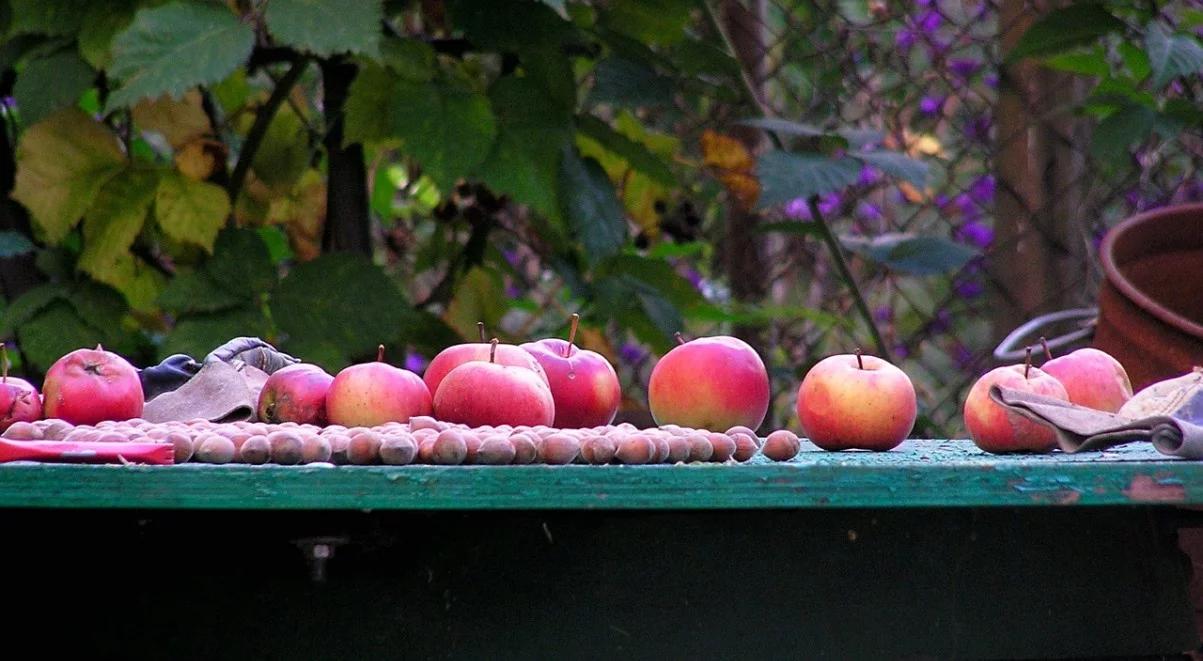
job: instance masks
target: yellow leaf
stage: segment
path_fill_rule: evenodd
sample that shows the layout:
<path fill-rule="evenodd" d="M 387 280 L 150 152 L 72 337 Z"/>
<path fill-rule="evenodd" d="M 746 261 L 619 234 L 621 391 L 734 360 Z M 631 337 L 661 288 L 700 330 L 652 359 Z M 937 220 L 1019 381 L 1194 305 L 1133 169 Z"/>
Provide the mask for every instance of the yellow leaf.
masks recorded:
<path fill-rule="evenodd" d="M 123 169 L 125 162 L 124 153 L 116 136 L 109 129 L 76 108 L 68 108 L 55 113 L 27 129 L 19 142 L 16 155 L 17 171 L 12 197 L 23 204 L 30 212 L 36 228 L 47 243 L 57 244 L 75 227 L 104 184 Z"/>
<path fill-rule="evenodd" d="M 306 171 L 297 184 L 288 195 L 274 198 L 270 203 L 266 219 L 267 223 L 283 225 L 289 237 L 291 248 L 299 260 L 307 261 L 320 256 L 322 232 L 326 217 L 327 186 L 320 172 L 311 169 Z"/>
<path fill-rule="evenodd" d="M 454 296 L 447 308 L 444 319 L 451 327 L 463 333 L 470 329 L 474 339 L 477 321 L 483 321 L 490 332 L 494 332 L 506 310 L 504 290 L 495 274 L 480 267 L 474 267 L 457 283 Z"/>
<path fill-rule="evenodd" d="M 173 171 L 163 177 L 156 192 L 155 211 L 157 222 L 165 234 L 171 239 L 196 245 L 211 253 L 217 234 L 225 224 L 230 212 L 230 203 L 225 190 L 211 183 L 193 181 Z"/>
<path fill-rule="evenodd" d="M 99 281 L 109 283 L 113 280 L 122 280 L 117 271 L 129 271 L 129 248 L 141 231 L 155 194 L 158 181 L 158 174 L 152 171 L 127 169 L 107 183 L 101 190 L 91 208 L 86 212 L 83 224 L 84 245 L 76 266 Z"/>
<path fill-rule="evenodd" d="M 181 174 L 194 181 L 203 181 L 207 179 L 218 169 L 225 157 L 227 152 L 224 144 L 215 140 L 204 138 L 197 138 L 187 143 L 177 150 L 174 156 L 174 163 Z"/>
<path fill-rule="evenodd" d="M 759 183 L 754 174 L 755 160 L 751 153 L 743 143 L 736 139 L 708 129 L 702 134 L 701 143 L 704 166 L 712 170 L 717 178 L 744 209 L 753 207 L 759 195 Z"/>
<path fill-rule="evenodd" d="M 175 99 L 167 95 L 152 100 L 148 99 L 140 102 L 131 110 L 135 124 L 142 130 L 155 132 L 161 134 L 173 148 L 177 149 L 199 138 L 212 134 L 211 122 L 203 109 L 201 95 L 195 88 L 185 93 L 181 99 Z"/>

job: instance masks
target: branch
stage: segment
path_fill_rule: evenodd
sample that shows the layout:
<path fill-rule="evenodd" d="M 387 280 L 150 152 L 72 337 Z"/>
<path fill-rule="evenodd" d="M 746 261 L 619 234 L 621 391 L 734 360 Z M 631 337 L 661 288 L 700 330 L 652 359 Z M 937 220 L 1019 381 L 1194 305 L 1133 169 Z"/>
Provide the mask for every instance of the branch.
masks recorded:
<path fill-rule="evenodd" d="M 300 78 L 309 64 L 309 59 L 303 57 L 294 61 L 288 72 L 280 79 L 268 100 L 258 111 L 254 122 L 243 144 L 229 184 L 229 194 L 232 204 L 236 204 L 238 196 L 243 185 L 252 161 L 276 112 Z"/>
<path fill-rule="evenodd" d="M 890 353 L 875 323 L 861 291 L 852 274 L 842 247 L 828 223 L 818 208 L 817 198 L 811 197 L 807 202 L 814 223 L 819 230 L 820 235 L 827 247 L 841 280 L 851 293 L 856 309 L 869 330 L 871 337 L 878 352 L 883 359 L 889 359 Z M 740 68 L 743 91 L 753 105 L 763 117 L 771 117 L 772 113 L 756 92 L 755 84 L 750 75 L 741 64 Z M 711 1 L 703 2 L 707 14 L 727 49 L 735 56 L 736 51 L 730 37 L 716 13 Z M 777 149 L 782 149 L 785 143 L 776 132 L 765 129 L 764 132 Z"/>

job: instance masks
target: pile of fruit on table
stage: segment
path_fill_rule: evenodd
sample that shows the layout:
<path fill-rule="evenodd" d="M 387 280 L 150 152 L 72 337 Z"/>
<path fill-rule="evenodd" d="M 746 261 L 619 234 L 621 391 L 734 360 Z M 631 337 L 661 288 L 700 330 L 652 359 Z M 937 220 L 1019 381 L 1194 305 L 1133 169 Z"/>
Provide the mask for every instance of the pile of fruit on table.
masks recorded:
<path fill-rule="evenodd" d="M 612 425 L 622 396 L 615 370 L 602 355 L 573 345 L 576 317 L 568 340 L 548 339 L 519 346 L 483 341 L 449 347 L 434 358 L 422 377 L 383 361 L 383 347 L 377 361 L 349 366 L 333 376 L 314 365 L 297 363 L 272 372 L 258 393 L 257 420 L 217 423 L 202 419 L 149 422 L 142 419 L 143 391 L 138 371 L 124 359 L 99 347 L 71 352 L 49 368 L 41 393 L 30 383 L 4 374 L 0 379 L 0 458 L 33 458 L 55 444 L 71 444 L 78 456 L 106 443 L 142 444 L 150 449 L 144 455 L 132 450 L 120 459 L 153 463 L 196 461 L 212 463 L 487 464 L 654 463 L 746 461 L 758 453 L 782 462 L 797 456 L 802 442 L 792 430 L 777 430 L 760 439 L 755 430 L 764 422 L 770 399 L 770 383 L 764 363 L 748 344 L 729 336 L 683 340 L 656 363 L 648 385 L 648 404 L 659 427 L 640 430 L 629 424 Z M 858 352 L 819 360 L 799 386 L 796 408 L 803 435 L 823 450 L 861 449 L 883 451 L 897 447 L 912 431 L 917 412 L 914 385 L 898 366 Z M 979 447 L 989 452 L 1048 451 L 1055 446 L 1052 430 L 1004 410 L 986 394 L 993 384 L 1046 395 L 1102 410 L 1115 411 L 1133 394 L 1122 365 L 1101 351 L 1086 348 L 1046 362 L 1044 370 L 1026 364 L 1000 367 L 982 376 L 969 393 L 964 410 L 966 427 Z"/>

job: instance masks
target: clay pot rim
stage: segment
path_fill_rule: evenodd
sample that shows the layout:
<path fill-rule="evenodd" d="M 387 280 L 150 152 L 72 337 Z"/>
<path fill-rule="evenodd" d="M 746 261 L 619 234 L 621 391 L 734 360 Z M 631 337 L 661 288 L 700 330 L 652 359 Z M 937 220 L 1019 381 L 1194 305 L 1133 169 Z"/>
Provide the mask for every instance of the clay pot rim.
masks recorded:
<path fill-rule="evenodd" d="M 1163 220 L 1167 216 L 1175 216 L 1189 214 L 1198 220 L 1203 231 L 1203 203 L 1191 203 L 1167 206 L 1137 214 L 1126 219 L 1107 232 L 1100 247 L 1100 257 L 1106 280 L 1126 298 L 1142 309 L 1166 324 L 1186 334 L 1203 339 L 1203 326 L 1181 316 L 1162 305 L 1137 288 L 1122 272 L 1116 262 L 1114 255 L 1115 245 L 1123 235 L 1139 229 L 1148 224 Z"/>

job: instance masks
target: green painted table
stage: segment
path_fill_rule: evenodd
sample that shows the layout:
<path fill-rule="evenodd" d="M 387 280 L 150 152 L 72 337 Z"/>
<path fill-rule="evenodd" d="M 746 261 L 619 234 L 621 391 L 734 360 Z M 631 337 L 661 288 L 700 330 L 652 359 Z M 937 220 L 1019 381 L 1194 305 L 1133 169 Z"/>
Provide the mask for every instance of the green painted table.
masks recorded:
<path fill-rule="evenodd" d="M 806 658 L 1116 656 L 1175 654 L 1198 646 L 1187 589 L 1188 563 L 1175 542 L 1187 506 L 1203 505 L 1203 464 L 1166 459 L 1147 449 L 1124 448 L 1102 454 L 990 457 L 959 441 L 910 441 L 894 453 L 804 453 L 792 462 L 733 465 L 446 467 L 61 466 L 22 464 L 0 465 L 0 565 L 10 569 L 3 597 L 23 607 L 9 628 L 34 634 L 48 613 L 81 613 L 66 635 L 43 638 L 56 646 L 123 658 L 203 657 L 612 658 Z"/>

